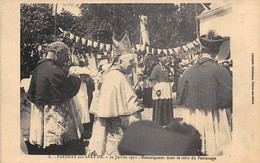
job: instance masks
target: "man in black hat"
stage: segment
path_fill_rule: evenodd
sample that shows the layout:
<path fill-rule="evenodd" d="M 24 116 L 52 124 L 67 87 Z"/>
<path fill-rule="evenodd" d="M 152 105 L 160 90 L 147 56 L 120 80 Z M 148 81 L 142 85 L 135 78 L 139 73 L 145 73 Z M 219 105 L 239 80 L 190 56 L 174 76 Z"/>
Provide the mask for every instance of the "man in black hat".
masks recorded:
<path fill-rule="evenodd" d="M 212 156 L 223 144 L 230 142 L 231 138 L 231 124 L 230 126 L 231 118 L 232 96 L 232 79 L 227 69 L 217 64 L 214 59 L 218 53 L 221 45 L 223 42 L 223 38 L 215 34 L 215 31 L 209 31 L 209 33 L 200 37 L 201 44 L 203 53 L 199 60 L 191 67 L 186 70 L 179 82 L 177 92 L 177 98 L 178 104 L 181 108 L 183 121 L 194 126 L 199 131 L 202 136 L 202 152 Z"/>

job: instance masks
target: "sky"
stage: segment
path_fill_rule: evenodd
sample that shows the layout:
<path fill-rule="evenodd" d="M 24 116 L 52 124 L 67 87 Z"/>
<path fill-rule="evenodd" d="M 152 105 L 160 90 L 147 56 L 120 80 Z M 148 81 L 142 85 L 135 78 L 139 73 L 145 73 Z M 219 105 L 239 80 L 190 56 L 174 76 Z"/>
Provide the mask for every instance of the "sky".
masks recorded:
<path fill-rule="evenodd" d="M 58 4 L 57 13 L 60 13 L 62 10 L 63 9 L 70 12 L 76 16 L 79 16 L 81 12 L 80 13 L 79 5 L 81 4 L 76 4 L 69 3 L 65 4 Z"/>

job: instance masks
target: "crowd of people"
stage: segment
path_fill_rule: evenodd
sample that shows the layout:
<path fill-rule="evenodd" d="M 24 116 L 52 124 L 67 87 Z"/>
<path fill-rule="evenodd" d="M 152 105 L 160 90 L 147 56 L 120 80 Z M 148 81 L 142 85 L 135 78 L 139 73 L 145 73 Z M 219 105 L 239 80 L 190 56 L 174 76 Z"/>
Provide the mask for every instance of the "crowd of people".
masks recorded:
<path fill-rule="evenodd" d="M 223 42 L 223 38 L 212 31 L 200 37 L 201 49 L 202 53 L 194 58 L 189 58 L 187 65 L 176 58 L 169 63 L 166 54 L 162 53 L 157 56 L 148 53 L 140 59 L 132 50 L 127 34 L 117 45 L 113 45 L 113 55 L 111 59 L 104 58 L 105 62 L 96 62 L 94 55 L 71 55 L 69 47 L 60 40 L 47 45 L 47 56 L 39 61 L 30 80 L 30 84 L 28 92 L 28 98 L 31 103 L 31 111 L 29 143 L 26 144 L 30 154 L 76 154 L 99 155 L 145 154 L 154 155 L 218 155 L 225 145 L 230 144 L 232 136 L 232 77 L 230 71 L 217 63 L 215 59 Z M 152 108 L 151 121 L 142 120 L 142 112 L 148 108 Z M 133 82 L 133 75 L 139 76 L 137 82 Z M 85 146 L 81 144 L 87 139 L 90 143 Z M 25 144 L 21 144 L 23 150 Z M 176 92 L 176 97 L 172 95 Z"/>

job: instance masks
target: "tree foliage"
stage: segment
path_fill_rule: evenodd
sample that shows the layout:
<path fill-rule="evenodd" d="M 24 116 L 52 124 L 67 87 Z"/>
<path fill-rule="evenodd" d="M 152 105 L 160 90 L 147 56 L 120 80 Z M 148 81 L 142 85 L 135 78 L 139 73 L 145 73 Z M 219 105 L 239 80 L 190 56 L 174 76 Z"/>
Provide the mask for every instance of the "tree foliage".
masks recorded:
<path fill-rule="evenodd" d="M 21 36 L 21 43 L 24 44 L 28 44 L 39 43 L 44 41 L 49 42 L 52 37 L 53 37 L 54 30 L 54 19 L 52 15 L 52 11 L 49 4 L 21 4 L 20 8 L 21 20 L 20 18 Z"/>
<path fill-rule="evenodd" d="M 58 26 L 64 30 L 69 31 L 78 36 L 104 43 L 112 44 L 112 37 L 119 40 L 124 36 L 125 32 L 129 33 L 130 38 L 132 45 L 140 43 L 140 15 L 145 15 L 149 18 L 146 27 L 149 33 L 150 42 L 153 48 L 172 48 L 186 44 L 188 42 L 193 41 L 196 37 L 195 4 L 182 4 L 178 5 L 172 4 L 151 4 L 134 3 L 130 4 L 80 4 L 81 16 L 75 16 L 71 13 L 64 10 L 56 16 L 56 30 L 57 36 L 60 32 Z M 50 4 L 21 4 L 20 9 L 21 18 L 20 22 L 21 38 L 21 68 L 22 74 L 27 74 L 34 69 L 38 59 L 36 55 L 31 55 L 37 53 L 37 46 L 47 44 L 54 40 L 54 29 L 55 17 L 51 15 L 53 11 Z M 198 13 L 202 11 L 202 6 L 197 5 Z M 32 53 L 33 50 L 36 53 Z"/>
<path fill-rule="evenodd" d="M 144 15 L 148 16 L 147 28 L 152 46 L 156 48 L 171 48 L 185 44 L 186 42 L 193 41 L 196 37 L 195 7 L 195 4 L 183 4 L 179 5 L 169 4 L 140 4 L 137 3 L 133 4 L 83 4 L 80 6 L 82 14 L 79 19 L 79 22 L 74 26 L 73 31 L 80 36 L 85 36 L 89 39 L 101 41 L 107 43 L 111 43 L 111 37 L 113 36 L 120 41 L 126 30 L 129 33 L 132 44 L 138 44 L 140 41 L 140 21 L 139 16 Z"/>
<path fill-rule="evenodd" d="M 31 72 L 35 69 L 37 63 L 40 58 L 38 50 L 37 50 L 39 45 L 43 45 L 47 44 L 51 42 L 55 39 L 54 36 L 54 30 L 55 18 L 52 14 L 54 10 L 50 4 L 20 4 L 20 36 L 21 64 L 21 78 L 28 77 Z M 62 26 L 65 30 L 71 30 L 72 25 L 76 23 L 76 17 L 69 12 L 63 11 L 62 13 L 57 15 L 56 20 L 56 27 Z M 59 33 L 58 28 L 56 28 L 56 32 Z"/>

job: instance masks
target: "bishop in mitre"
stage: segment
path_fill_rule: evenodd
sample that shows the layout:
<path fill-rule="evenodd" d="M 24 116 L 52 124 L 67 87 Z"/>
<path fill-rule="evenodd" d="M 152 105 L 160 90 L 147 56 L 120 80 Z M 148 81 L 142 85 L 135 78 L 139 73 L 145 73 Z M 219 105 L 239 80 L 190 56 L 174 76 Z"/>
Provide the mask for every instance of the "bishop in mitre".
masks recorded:
<path fill-rule="evenodd" d="M 123 136 L 124 130 L 132 123 L 141 119 L 140 111 L 142 110 L 139 100 L 128 79 L 127 75 L 131 74 L 133 68 L 135 64 L 134 61 L 134 55 L 131 49 L 130 41 L 128 35 L 126 34 L 123 39 L 119 42 L 114 39 L 113 50 L 114 55 L 109 67 L 104 74 L 102 81 L 102 85 L 98 94 L 93 100 L 93 103 L 90 108 L 90 113 L 95 114 L 95 121 L 93 127 L 93 131 L 89 146 L 87 150 L 87 154 L 108 155 L 120 155 L 117 148 L 119 143 Z"/>

